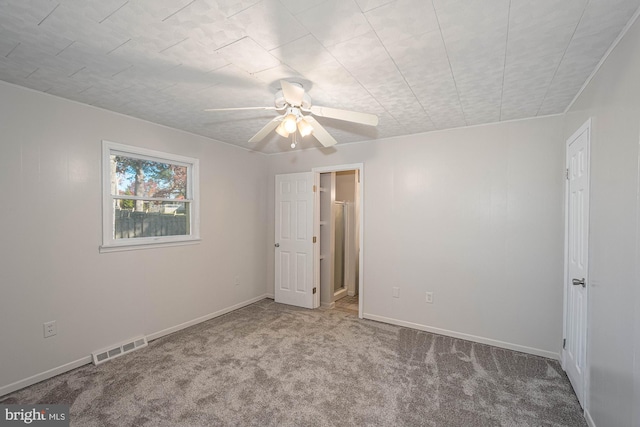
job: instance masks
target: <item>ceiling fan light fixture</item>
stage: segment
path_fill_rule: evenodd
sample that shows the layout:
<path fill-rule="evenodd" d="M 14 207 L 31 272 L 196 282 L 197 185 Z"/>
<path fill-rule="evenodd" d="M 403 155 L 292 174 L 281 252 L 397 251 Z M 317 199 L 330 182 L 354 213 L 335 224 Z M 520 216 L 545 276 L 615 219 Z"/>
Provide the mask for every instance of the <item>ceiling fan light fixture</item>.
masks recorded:
<path fill-rule="evenodd" d="M 297 124 L 298 130 L 303 138 L 308 135 L 309 135 L 313 132 L 313 128 L 303 117 Z"/>
<path fill-rule="evenodd" d="M 285 125 L 285 121 L 282 121 L 278 127 L 276 128 L 276 132 L 280 135 L 285 138 L 288 138 L 290 132 L 288 132 Z"/>
<path fill-rule="evenodd" d="M 284 118 L 282 124 L 287 133 L 293 133 L 295 132 L 297 127 L 296 125 L 297 119 L 295 115 L 291 113 Z"/>
<path fill-rule="evenodd" d="M 297 145 L 296 137 L 299 132 L 302 138 L 311 134 L 324 147 L 329 147 L 338 143 L 315 118 L 315 116 L 372 126 L 379 124 L 377 115 L 312 105 L 310 96 L 306 93 L 304 87 L 300 83 L 281 80 L 281 88 L 276 94 L 275 105 L 271 107 L 247 107 L 216 109 L 211 109 L 207 111 L 250 110 L 276 110 L 280 114 L 269 122 L 247 142 L 251 143 L 261 141 L 274 131 L 286 139 L 292 137 L 291 145 L 294 149 Z"/>

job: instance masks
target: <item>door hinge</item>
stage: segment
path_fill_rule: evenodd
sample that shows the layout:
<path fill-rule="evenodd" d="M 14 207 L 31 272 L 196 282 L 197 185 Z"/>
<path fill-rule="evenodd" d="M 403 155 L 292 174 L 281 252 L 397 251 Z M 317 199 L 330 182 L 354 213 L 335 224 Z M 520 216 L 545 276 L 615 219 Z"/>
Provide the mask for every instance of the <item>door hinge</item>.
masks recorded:
<path fill-rule="evenodd" d="M 315 193 L 317 190 L 316 185 L 313 185 L 313 192 Z"/>
<path fill-rule="evenodd" d="M 566 339 L 567 338 L 563 339 L 563 347 L 561 348 L 565 349 L 566 347 Z"/>
<path fill-rule="evenodd" d="M 317 241 L 317 240 L 316 236 L 313 236 L 313 243 L 316 243 Z"/>
<path fill-rule="evenodd" d="M 569 170 L 567 167 L 566 172 L 566 179 L 569 180 Z"/>
<path fill-rule="evenodd" d="M 317 290 L 317 289 L 315 286 L 313 289 L 313 294 L 316 294 Z"/>

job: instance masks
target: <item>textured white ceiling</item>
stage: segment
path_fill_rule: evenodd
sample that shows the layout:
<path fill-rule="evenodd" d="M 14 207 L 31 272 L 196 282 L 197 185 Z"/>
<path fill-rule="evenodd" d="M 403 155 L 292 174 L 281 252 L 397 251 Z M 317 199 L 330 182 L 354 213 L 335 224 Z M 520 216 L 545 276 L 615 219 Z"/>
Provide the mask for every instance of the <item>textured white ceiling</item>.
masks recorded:
<path fill-rule="evenodd" d="M 328 119 L 318 119 L 340 143 L 359 141 L 563 112 L 640 5 L 638 0 L 213 0 L 0 0 L 0 79 L 16 84 L 267 153 L 289 150 L 289 142 L 276 134 L 255 145 L 246 141 L 276 114 L 270 111 L 203 112 L 204 108 L 271 106 L 281 78 L 301 82 L 311 95 L 313 104 L 377 114 L 381 123 L 375 128 Z M 320 147 L 314 137 L 307 137 L 297 148 Z"/>

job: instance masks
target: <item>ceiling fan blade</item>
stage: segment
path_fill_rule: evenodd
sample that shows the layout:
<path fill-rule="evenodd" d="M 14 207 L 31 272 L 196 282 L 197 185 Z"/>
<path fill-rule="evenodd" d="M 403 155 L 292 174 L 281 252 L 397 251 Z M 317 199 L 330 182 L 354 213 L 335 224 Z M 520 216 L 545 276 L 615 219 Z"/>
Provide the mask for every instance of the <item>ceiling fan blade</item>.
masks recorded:
<path fill-rule="evenodd" d="M 363 113 L 318 106 L 312 106 L 309 111 L 313 114 L 317 116 L 330 118 L 345 121 L 358 123 L 372 126 L 376 126 L 378 123 L 378 117 L 373 114 Z"/>
<path fill-rule="evenodd" d="M 284 116 L 278 116 L 269 122 L 247 142 L 252 143 L 258 142 L 262 140 L 279 125 L 283 117 Z"/>
<path fill-rule="evenodd" d="M 284 98 L 286 102 L 292 106 L 296 107 L 300 107 L 304 98 L 304 88 L 295 84 L 290 83 L 285 80 L 280 81 L 283 94 Z"/>
<path fill-rule="evenodd" d="M 304 116 L 305 120 L 312 126 L 313 130 L 313 136 L 325 147 L 329 147 L 337 144 L 337 142 L 319 122 L 314 118 L 310 116 Z"/>
<path fill-rule="evenodd" d="M 228 111 L 249 110 L 277 110 L 277 108 L 273 107 L 239 107 L 237 108 L 218 108 L 206 109 L 203 111 L 209 112 L 224 111 Z"/>

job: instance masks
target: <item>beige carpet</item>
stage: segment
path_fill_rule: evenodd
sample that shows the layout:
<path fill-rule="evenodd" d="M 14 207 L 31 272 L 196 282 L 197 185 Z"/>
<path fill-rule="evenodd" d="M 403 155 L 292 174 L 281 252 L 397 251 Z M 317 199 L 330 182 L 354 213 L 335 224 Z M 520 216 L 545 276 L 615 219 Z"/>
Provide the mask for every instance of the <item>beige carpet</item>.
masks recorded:
<path fill-rule="evenodd" d="M 63 403 L 71 405 L 71 425 L 76 426 L 487 426 L 586 426 L 578 403 L 565 375 L 556 361 L 414 330 L 359 319 L 352 314 L 336 310 L 304 310 L 264 300 L 245 308 L 154 341 L 148 347 L 96 367 L 88 365 L 1 398 L 0 403 Z"/>

